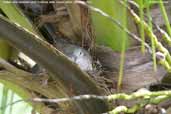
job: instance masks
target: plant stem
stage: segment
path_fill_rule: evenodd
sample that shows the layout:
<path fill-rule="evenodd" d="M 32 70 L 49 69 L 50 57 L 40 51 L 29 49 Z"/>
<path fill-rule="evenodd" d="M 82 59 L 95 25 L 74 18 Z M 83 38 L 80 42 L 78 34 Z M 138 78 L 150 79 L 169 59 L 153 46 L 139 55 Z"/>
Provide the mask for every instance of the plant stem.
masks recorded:
<path fill-rule="evenodd" d="M 149 37 L 151 39 L 153 39 L 154 43 L 154 45 L 156 48 L 157 49 L 163 53 L 166 58 L 165 60 L 167 61 L 170 66 L 171 64 L 171 57 L 168 51 L 158 40 L 156 36 L 152 31 L 151 29 L 145 21 L 141 20 L 139 16 L 131 9 L 127 6 L 125 5 L 124 5 L 125 4 L 121 2 L 121 4 L 122 4 L 126 7 L 130 10 L 129 11 L 133 18 L 136 23 L 140 25 L 141 24 L 145 25 L 144 26 L 144 29 L 146 33 Z M 164 65 L 163 63 L 164 67 L 166 67 L 165 63 Z"/>
<path fill-rule="evenodd" d="M 118 93 L 120 91 L 122 83 L 124 70 L 125 55 L 126 45 L 127 34 L 128 33 L 124 32 L 123 37 L 122 48 L 121 53 L 120 66 L 119 71 L 119 75 L 117 89 Z M 124 15 L 124 19 L 122 20 L 124 20 L 123 27 L 126 28 L 127 28 L 127 10 L 128 9 L 124 8 L 124 12 L 123 10 L 125 17 Z M 125 4 L 127 4 L 127 0 L 124 0 Z"/>
<path fill-rule="evenodd" d="M 151 39 L 152 55 L 153 63 L 153 68 L 155 72 L 157 70 L 157 66 L 156 55 L 156 49 L 154 48 L 156 48 L 154 43 L 154 39 Z M 149 2 L 147 8 L 148 22 L 149 26 L 152 32 L 153 28 L 152 23 L 152 19 L 150 11 L 150 5 Z"/>
<path fill-rule="evenodd" d="M 144 41 L 145 43 L 144 29 L 144 25 L 142 24 L 140 24 L 140 35 L 142 39 L 141 48 L 142 53 L 144 54 L 145 52 L 145 48 Z M 140 10 L 139 11 L 141 20 L 144 20 L 144 13 L 143 8 L 144 10 L 144 5 L 142 4 L 144 4 L 143 0 L 140 0 Z"/>
<path fill-rule="evenodd" d="M 167 13 L 164 6 L 163 1 L 164 0 L 159 0 L 159 3 L 162 15 L 164 19 L 167 29 L 169 36 L 171 36 L 171 30 L 170 23 L 168 18 Z"/>

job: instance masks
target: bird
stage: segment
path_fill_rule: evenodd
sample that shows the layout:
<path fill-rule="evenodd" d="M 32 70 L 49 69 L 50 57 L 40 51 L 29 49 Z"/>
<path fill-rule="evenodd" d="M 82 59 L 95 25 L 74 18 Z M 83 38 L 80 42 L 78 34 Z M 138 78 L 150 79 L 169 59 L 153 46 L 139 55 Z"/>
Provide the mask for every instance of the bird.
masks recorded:
<path fill-rule="evenodd" d="M 69 41 L 64 38 L 61 37 L 57 35 L 54 27 L 52 24 L 44 24 L 43 26 L 46 31 L 46 32 L 44 30 L 44 34 L 45 32 L 47 34 L 45 35 L 47 40 L 49 40 L 54 47 L 60 51 L 70 60 L 79 66 L 81 70 L 85 71 L 89 71 L 93 70 L 93 62 L 92 58 L 90 54 L 87 50 L 80 46 Z"/>
<path fill-rule="evenodd" d="M 55 47 L 56 47 L 68 57 L 68 59 L 75 63 L 79 66 L 81 70 L 86 71 L 92 71 L 93 69 L 93 61 L 91 56 L 88 51 L 83 48 L 80 46 L 68 43 L 64 41 L 58 40 L 57 42 L 56 40 Z"/>

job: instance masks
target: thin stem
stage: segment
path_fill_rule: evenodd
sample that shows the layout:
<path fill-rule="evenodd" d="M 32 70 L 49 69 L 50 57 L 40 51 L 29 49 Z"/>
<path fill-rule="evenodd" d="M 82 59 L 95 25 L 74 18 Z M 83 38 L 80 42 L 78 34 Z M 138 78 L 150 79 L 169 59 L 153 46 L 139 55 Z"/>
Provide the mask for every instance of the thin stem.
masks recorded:
<path fill-rule="evenodd" d="M 142 53 L 145 53 L 145 48 L 144 44 L 145 40 L 144 31 L 144 25 L 142 24 L 140 24 L 140 35 L 142 39 L 141 48 Z M 144 10 L 143 12 L 144 7 L 143 2 L 144 4 L 143 0 L 140 0 L 140 12 L 139 10 L 141 20 L 144 20 Z"/>
<path fill-rule="evenodd" d="M 164 19 L 166 26 L 169 36 L 171 36 L 171 30 L 170 23 L 168 18 L 167 13 L 165 9 L 165 7 L 163 3 L 163 0 L 159 0 L 159 3 L 162 15 Z"/>
<path fill-rule="evenodd" d="M 8 96 L 9 90 L 9 89 L 4 86 L 3 85 L 3 90 L 2 97 L 1 106 L 3 107 L 7 105 Z M 6 113 L 6 109 L 1 109 L 1 113 L 4 114 Z"/>
<path fill-rule="evenodd" d="M 151 21 L 152 23 L 162 35 L 162 37 L 166 42 L 170 47 L 171 45 L 171 39 L 167 32 L 166 32 L 156 24 L 155 23 Z M 133 5 L 138 9 L 139 9 L 139 5 L 133 1 L 132 0 L 127 2 L 129 2 L 129 3 Z M 147 8 L 148 8 L 148 7 L 147 6 Z M 146 15 L 145 14 L 145 16 L 146 16 Z"/>
<path fill-rule="evenodd" d="M 162 42 L 159 42 L 156 36 L 145 21 L 141 20 L 139 16 L 128 6 L 126 5 L 121 1 L 119 2 L 124 6 L 128 8 L 128 10 L 132 16 L 135 22 L 140 25 L 140 24 L 144 24 L 144 29 L 149 38 L 154 40 L 154 44 L 156 48 L 157 49 L 161 52 L 162 52 L 165 57 L 165 59 L 163 59 L 167 62 L 161 62 L 164 63 L 168 63 L 169 67 L 171 64 L 171 57 L 168 50 L 160 43 Z M 168 66 L 165 64 L 161 64 L 170 72 L 171 68 L 170 70 L 168 70 Z"/>
<path fill-rule="evenodd" d="M 124 70 L 125 56 L 126 43 L 127 33 L 125 32 L 124 31 L 123 38 L 122 46 L 121 55 L 120 63 L 119 76 L 117 88 L 118 93 L 119 92 L 121 88 L 123 77 L 124 73 L 123 75 Z M 127 28 L 127 10 L 128 9 L 124 8 L 124 20 L 123 27 L 126 28 Z M 124 0 L 125 4 L 127 4 L 127 0 Z"/>
<path fill-rule="evenodd" d="M 157 71 L 157 67 L 156 54 L 156 48 L 155 50 L 156 47 L 155 46 L 154 39 L 151 39 L 152 51 L 153 67 L 154 71 Z M 148 23 L 151 30 L 152 32 L 153 28 L 152 23 L 152 19 L 150 11 L 150 4 L 148 3 L 147 9 Z"/>
<path fill-rule="evenodd" d="M 171 98 L 171 91 L 165 91 L 151 92 L 147 90 L 141 90 L 136 92 L 135 92 L 131 94 L 127 94 L 123 93 L 114 94 L 106 96 L 88 95 L 83 95 L 71 97 L 65 98 L 50 99 L 40 98 L 34 98 L 22 100 L 18 100 L 10 104 L 6 105 L 6 107 L 11 105 L 17 103 L 25 101 L 27 102 L 44 103 L 42 102 L 51 103 L 62 103 L 72 101 L 78 101 L 87 100 L 96 99 L 104 101 L 108 101 L 108 103 L 115 100 L 125 100 L 127 101 L 132 100 L 141 99 L 141 101 L 133 106 L 134 107 L 128 108 L 125 106 L 119 106 L 114 109 L 113 110 L 102 114 L 119 114 L 120 112 L 133 113 L 140 109 L 141 108 L 148 104 L 159 104 L 161 102 Z"/>
<path fill-rule="evenodd" d="M 11 91 L 10 98 L 10 103 L 12 103 L 14 99 L 14 93 L 15 92 Z M 9 109 L 9 114 L 12 114 L 13 110 L 13 105 L 11 105 Z"/>

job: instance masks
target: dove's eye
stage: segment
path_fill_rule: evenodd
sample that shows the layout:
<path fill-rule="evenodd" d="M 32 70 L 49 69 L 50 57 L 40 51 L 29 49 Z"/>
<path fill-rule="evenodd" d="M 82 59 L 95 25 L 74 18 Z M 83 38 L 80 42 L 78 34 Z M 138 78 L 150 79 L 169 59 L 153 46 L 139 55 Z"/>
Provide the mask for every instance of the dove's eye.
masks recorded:
<path fill-rule="evenodd" d="M 82 52 L 80 51 L 79 55 L 82 55 Z"/>

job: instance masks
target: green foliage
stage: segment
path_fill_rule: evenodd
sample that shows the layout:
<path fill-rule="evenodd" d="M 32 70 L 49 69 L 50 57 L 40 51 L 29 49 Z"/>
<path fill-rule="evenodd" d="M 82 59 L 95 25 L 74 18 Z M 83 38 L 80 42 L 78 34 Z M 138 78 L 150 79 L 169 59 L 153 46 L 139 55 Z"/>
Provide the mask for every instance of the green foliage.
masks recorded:
<path fill-rule="evenodd" d="M 0 57 L 6 60 L 10 58 L 11 54 L 11 48 L 7 43 L 2 40 L 0 40 Z"/>
<path fill-rule="evenodd" d="M 0 0 L 0 8 L 10 20 L 16 23 L 18 23 L 18 24 L 32 32 L 34 32 L 34 30 L 31 23 L 30 23 L 24 15 L 20 10 L 15 4 L 9 3 L 8 4 L 4 2 L 3 1 L 5 0 Z M 9 43 L 7 43 L 2 40 L 0 40 L 0 57 L 7 60 L 13 58 L 10 56 L 16 56 L 17 52 L 18 51 L 13 51 L 15 50 L 11 48 L 8 44 Z"/>
<path fill-rule="evenodd" d="M 121 54 L 120 65 L 119 75 L 117 88 L 118 92 L 120 91 L 122 84 L 124 70 L 125 56 L 126 43 L 127 33 L 124 32 L 123 35 L 123 39 L 124 37 L 122 44 Z M 126 19 L 127 15 L 126 11 L 127 13 L 127 8 L 125 7 L 123 7 L 124 12 L 123 10 L 123 12 L 125 16 L 124 15 L 125 19 L 123 20 L 125 20 L 123 25 L 125 29 L 126 27 L 127 29 L 127 23 L 126 25 L 127 21 L 127 17 Z M 124 0 L 124 2 L 127 6 L 127 0 Z"/>
<path fill-rule="evenodd" d="M 1 106 L 4 107 L 6 106 L 7 105 L 7 101 L 8 91 L 9 93 L 8 88 L 4 87 L 2 89 L 2 93 L 3 95 L 1 101 Z M 2 114 L 5 114 L 5 109 L 3 108 L 1 111 Z"/>
<path fill-rule="evenodd" d="M 32 26 L 32 25 L 25 16 L 16 5 L 12 3 L 8 3 L 8 4 L 2 1 L 6 1 L 4 0 L 0 0 L 0 7 L 5 14 L 6 14 L 9 19 L 15 23 L 17 23 L 24 28 L 28 29 L 30 32 L 34 32 L 34 30 Z"/>
<path fill-rule="evenodd" d="M 165 7 L 163 1 L 164 0 L 155 0 L 157 1 L 149 0 L 134 0 L 140 7 L 139 6 L 140 10 L 139 8 L 140 12 L 140 17 L 143 22 L 144 20 L 142 17 L 142 12 L 145 7 L 147 10 L 148 20 L 149 28 L 152 32 L 153 31 L 152 26 L 152 19 L 150 15 L 150 6 L 154 4 L 159 4 L 163 18 L 164 19 L 167 30 L 168 33 L 171 37 L 171 30 L 170 23 L 168 18 L 167 13 L 165 9 Z M 155 47 L 156 48 L 154 39 L 152 38 L 151 40 L 152 48 L 153 64 L 155 72 L 157 68 L 156 61 L 156 57 L 155 53 L 156 51 Z M 165 37 L 166 36 L 169 36 L 167 35 L 166 35 L 167 33 L 165 33 L 164 39 L 165 38 L 165 39 L 169 45 L 169 41 L 171 40 L 169 37 Z M 139 30 L 143 31 L 141 30 L 145 30 L 141 27 L 142 28 Z M 142 32 L 141 31 L 141 36 L 142 36 Z M 142 26 L 142 23 L 141 24 Z"/>
<path fill-rule="evenodd" d="M 2 103 L 1 102 L 1 107 L 3 107 L 3 109 L 1 111 L 2 114 L 7 114 L 12 113 L 16 114 L 19 113 L 21 114 L 28 113 L 28 110 L 17 110 L 20 108 L 27 108 L 22 106 L 27 106 L 24 103 L 21 103 L 16 105 L 10 106 L 6 108 L 3 106 L 6 106 L 8 102 L 9 103 L 13 102 L 13 100 L 20 99 L 17 95 L 13 93 L 13 91 L 18 93 L 21 97 L 26 98 L 30 98 L 29 93 L 26 93 L 28 92 L 22 90 L 21 88 L 14 85 L 10 83 L 3 80 L 0 80 L 1 83 L 5 84 L 5 86 L 0 86 L 1 89 L 2 87 L 4 91 L 3 94 L 0 90 L 0 95 L 2 95 L 2 99 L 0 100 Z M 11 3 L 7 4 L 4 3 L 3 0 L 0 0 L 0 8 L 9 19 L 15 23 L 17 23 L 24 28 L 30 30 L 28 31 L 33 32 L 35 33 L 32 25 L 20 10 L 16 5 Z M 10 59 L 14 56 L 16 56 L 18 52 L 12 48 L 9 44 L 2 40 L 0 40 L 0 57 L 6 60 Z M 11 88 L 13 90 L 11 91 L 10 89 L 10 95 L 7 88 L 5 87 Z M 28 103 L 27 105 L 28 108 Z M 29 108 L 30 110 L 30 105 Z M 15 110 L 12 110 L 13 109 Z"/>
<path fill-rule="evenodd" d="M 144 54 L 145 51 L 145 47 L 144 43 L 145 41 L 144 28 L 143 24 L 140 24 L 140 35 L 142 40 L 142 44 L 141 49 Z M 143 0 L 139 0 L 139 7 L 140 5 L 139 13 L 141 20 L 144 20 L 144 13 L 143 9 L 144 5 Z"/>
<path fill-rule="evenodd" d="M 163 18 L 164 19 L 168 34 L 171 36 L 171 29 L 169 21 L 166 10 L 164 5 L 164 1 L 162 0 L 133 0 L 140 6 L 140 10 L 141 12 L 141 8 L 147 8 L 154 4 L 159 4 Z"/>
<path fill-rule="evenodd" d="M 138 5 L 142 5 L 144 9 L 145 8 L 149 7 L 157 3 L 159 3 L 159 0 L 134 0 Z"/>
<path fill-rule="evenodd" d="M 11 83 L 4 80 L 0 80 L 0 82 L 4 84 L 5 85 L 0 84 L 0 102 L 1 100 L 0 109 L 0 114 L 23 114 L 28 113 L 32 109 L 30 105 L 27 103 L 22 102 L 11 105 L 8 105 L 14 102 L 23 98 L 30 98 L 30 93 L 29 93 L 25 91 L 20 87 L 19 87 L 16 85 Z M 14 92 L 18 93 L 16 94 L 12 93 Z M 18 96 L 19 94 L 20 96 L 20 97 Z"/>
<path fill-rule="evenodd" d="M 159 60 L 159 64 L 163 65 L 168 72 L 171 72 L 171 65 L 170 67 L 171 63 L 171 56 L 169 52 L 161 43 L 161 42 L 158 41 L 158 39 L 151 29 L 151 28 L 143 19 L 142 21 L 140 17 L 139 19 L 139 17 L 135 12 L 131 11 L 130 12 L 130 13 L 132 16 L 134 20 L 138 25 L 143 24 L 144 26 L 145 33 L 147 34 L 148 38 L 149 38 L 154 41 L 154 45 L 156 49 L 156 50 L 160 51 L 162 56 L 163 56 L 163 58 Z M 171 38 L 166 34 L 163 34 L 166 36 L 167 35 L 167 37 L 164 38 L 167 38 L 168 37 L 169 40 Z M 168 42 L 167 42 L 168 44 L 170 43 Z M 164 33 L 163 31 L 162 34 Z"/>
<path fill-rule="evenodd" d="M 171 35 L 171 30 L 170 23 L 168 18 L 167 13 L 165 9 L 165 7 L 163 1 L 164 0 L 159 0 L 159 3 L 162 15 L 165 22 L 166 28 L 169 35 L 170 37 Z"/>
<path fill-rule="evenodd" d="M 152 37 L 151 42 L 152 52 L 153 66 L 154 71 L 157 71 L 157 66 L 156 53 L 156 48 L 154 43 L 154 39 Z M 150 7 L 148 4 L 147 9 L 148 23 L 149 26 L 152 32 L 153 29 L 152 20 L 150 9 Z"/>
<path fill-rule="evenodd" d="M 119 51 L 121 51 L 122 47 L 122 43 L 124 42 L 124 39 L 126 43 L 126 47 L 128 47 L 130 43 L 127 36 L 126 38 L 125 36 L 125 32 L 118 27 L 118 26 L 113 24 L 110 20 L 105 17 L 100 15 L 95 12 L 92 12 L 92 16 L 93 24 L 95 29 L 96 39 L 96 43 L 98 44 L 105 45 L 110 47 L 114 50 Z M 99 3 L 99 0 L 91 0 L 92 4 L 91 5 L 97 8 L 98 8 L 108 14 L 112 17 L 117 20 L 125 27 L 127 27 L 127 17 L 126 12 L 119 2 L 114 0 L 101 0 Z"/>

